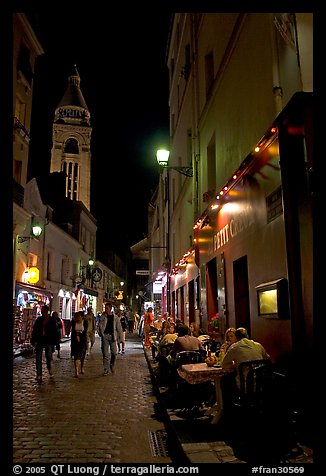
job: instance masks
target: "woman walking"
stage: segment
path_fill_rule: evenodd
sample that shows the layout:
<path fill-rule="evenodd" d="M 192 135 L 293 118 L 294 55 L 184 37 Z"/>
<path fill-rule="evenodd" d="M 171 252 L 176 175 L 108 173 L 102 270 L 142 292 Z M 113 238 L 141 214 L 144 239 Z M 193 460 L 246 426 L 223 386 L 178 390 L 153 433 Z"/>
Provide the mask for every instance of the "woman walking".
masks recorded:
<path fill-rule="evenodd" d="M 84 314 L 83 311 L 77 311 L 74 316 L 72 321 L 71 336 L 71 354 L 74 359 L 75 377 L 78 378 L 79 374 L 84 374 L 84 362 L 86 354 L 87 346 L 87 322 L 84 318 Z"/>

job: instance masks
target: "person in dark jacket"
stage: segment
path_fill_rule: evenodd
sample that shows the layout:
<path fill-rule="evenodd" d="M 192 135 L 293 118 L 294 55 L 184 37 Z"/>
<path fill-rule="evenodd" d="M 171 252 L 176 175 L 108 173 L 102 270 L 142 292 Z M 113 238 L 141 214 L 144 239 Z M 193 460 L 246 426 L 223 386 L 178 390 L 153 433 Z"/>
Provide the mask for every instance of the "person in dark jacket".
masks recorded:
<path fill-rule="evenodd" d="M 57 335 L 57 339 L 56 344 L 57 345 L 53 346 L 52 351 L 53 355 L 57 350 L 57 356 L 59 360 L 61 357 L 60 353 L 61 347 L 61 340 L 63 332 L 63 322 L 59 315 L 57 311 L 53 311 L 51 316 L 55 319 L 56 323 Z"/>
<path fill-rule="evenodd" d="M 88 322 L 84 318 L 84 311 L 77 311 L 74 315 L 72 320 L 71 335 L 71 354 L 74 359 L 75 373 L 75 377 L 79 378 L 78 377 L 80 373 L 83 374 L 84 372 L 84 363 L 86 354 L 87 346 L 87 334 Z"/>
<path fill-rule="evenodd" d="M 41 314 L 37 318 L 34 324 L 32 332 L 31 343 L 35 348 L 35 357 L 37 380 L 38 382 L 42 382 L 42 363 L 43 349 L 45 350 L 46 364 L 50 377 L 53 377 L 52 368 L 52 350 L 57 341 L 57 333 L 56 322 L 54 318 L 49 315 L 49 308 L 47 305 L 43 305 L 41 309 Z"/>
<path fill-rule="evenodd" d="M 128 322 L 126 317 L 122 311 L 118 311 L 118 315 L 120 319 L 121 329 L 121 331 L 118 336 L 117 341 L 118 352 L 120 355 L 121 351 L 124 355 L 125 351 L 125 336 L 126 332 L 128 329 Z"/>

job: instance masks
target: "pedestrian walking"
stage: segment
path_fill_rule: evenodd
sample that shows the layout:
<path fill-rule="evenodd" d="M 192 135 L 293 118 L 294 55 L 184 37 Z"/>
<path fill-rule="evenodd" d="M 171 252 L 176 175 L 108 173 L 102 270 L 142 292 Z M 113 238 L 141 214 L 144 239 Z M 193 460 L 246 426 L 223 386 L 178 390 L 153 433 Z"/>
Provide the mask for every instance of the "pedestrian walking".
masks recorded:
<path fill-rule="evenodd" d="M 52 362 L 53 346 L 56 345 L 57 339 L 56 321 L 49 313 L 49 308 L 47 305 L 43 305 L 41 309 L 41 314 L 37 318 L 34 324 L 32 332 L 31 343 L 35 347 L 35 351 L 36 377 L 38 382 L 42 383 L 42 367 L 43 349 L 45 352 L 46 364 L 50 377 L 53 377 L 52 368 Z"/>
<path fill-rule="evenodd" d="M 151 347 L 150 337 L 151 327 L 153 326 L 154 320 L 153 309 L 152 307 L 148 307 L 144 317 L 144 335 L 145 339 L 144 341 L 144 345 L 147 349 Z"/>
<path fill-rule="evenodd" d="M 128 330 L 129 333 L 133 333 L 134 328 L 135 320 L 134 312 L 129 308 L 127 311 Z"/>
<path fill-rule="evenodd" d="M 57 339 L 56 344 L 53 346 L 52 353 L 56 353 L 54 352 L 57 351 L 57 358 L 60 359 L 61 357 L 60 353 L 61 345 L 60 346 L 63 333 L 64 325 L 62 320 L 59 316 L 58 312 L 53 310 L 52 314 L 52 318 L 56 321 Z"/>
<path fill-rule="evenodd" d="M 92 354 L 91 353 L 92 349 L 95 342 L 95 336 L 96 326 L 95 315 L 94 315 L 92 307 L 88 307 L 87 312 L 87 313 L 84 318 L 87 322 L 87 331 L 86 338 L 87 342 L 86 355 Z"/>
<path fill-rule="evenodd" d="M 121 327 L 121 331 L 118 337 L 117 342 L 118 352 L 120 355 L 121 351 L 124 355 L 125 351 L 125 335 L 128 328 L 128 323 L 126 317 L 123 312 L 124 311 L 120 311 L 120 317 L 119 315 Z"/>
<path fill-rule="evenodd" d="M 143 338 L 144 336 L 144 320 L 145 314 L 142 314 L 138 322 L 138 334 L 140 338 Z"/>
<path fill-rule="evenodd" d="M 122 330 L 120 322 L 120 318 L 114 313 L 113 306 L 106 302 L 105 307 L 105 311 L 101 315 L 99 320 L 99 324 L 98 331 L 101 338 L 101 348 L 103 357 L 104 375 L 108 375 L 109 371 L 109 356 L 110 358 L 110 368 L 112 373 L 114 373 L 114 368 L 117 352 L 117 340 Z"/>
<path fill-rule="evenodd" d="M 86 354 L 87 340 L 87 328 L 88 322 L 84 318 L 84 311 L 77 311 L 74 315 L 72 322 L 71 333 L 71 354 L 74 360 L 75 373 L 75 377 L 78 378 L 80 374 L 84 374 L 84 363 Z"/>

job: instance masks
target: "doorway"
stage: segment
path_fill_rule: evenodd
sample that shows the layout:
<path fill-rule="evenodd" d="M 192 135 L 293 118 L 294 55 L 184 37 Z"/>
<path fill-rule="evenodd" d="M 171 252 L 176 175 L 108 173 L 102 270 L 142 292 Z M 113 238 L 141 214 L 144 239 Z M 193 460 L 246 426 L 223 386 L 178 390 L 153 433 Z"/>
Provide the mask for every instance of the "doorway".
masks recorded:
<path fill-rule="evenodd" d="M 248 266 L 247 260 L 247 256 L 244 256 L 233 262 L 234 293 L 235 324 L 236 328 L 240 327 L 244 327 L 248 331 L 249 337 L 251 332 L 250 325 L 250 317 L 249 294 Z"/>

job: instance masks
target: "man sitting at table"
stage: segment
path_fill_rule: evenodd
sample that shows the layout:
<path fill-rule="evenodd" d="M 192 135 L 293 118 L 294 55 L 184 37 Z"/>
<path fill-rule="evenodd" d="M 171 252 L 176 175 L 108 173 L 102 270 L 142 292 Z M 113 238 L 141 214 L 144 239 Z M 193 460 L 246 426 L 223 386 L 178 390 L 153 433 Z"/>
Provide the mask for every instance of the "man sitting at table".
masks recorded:
<path fill-rule="evenodd" d="M 175 359 L 177 353 L 181 351 L 185 351 L 200 350 L 204 348 L 198 338 L 190 335 L 188 326 L 184 324 L 177 326 L 177 330 L 178 336 L 174 342 L 173 346 L 169 355 L 171 359 Z"/>
<path fill-rule="evenodd" d="M 222 362 L 222 368 L 228 372 L 221 380 L 221 387 L 223 396 L 224 410 L 227 410 L 232 400 L 240 388 L 240 381 L 238 373 L 238 368 L 241 363 L 245 361 L 270 359 L 270 357 L 263 346 L 259 343 L 249 339 L 247 331 L 245 328 L 241 327 L 234 331 L 236 342 L 229 346 Z"/>

